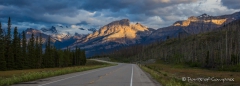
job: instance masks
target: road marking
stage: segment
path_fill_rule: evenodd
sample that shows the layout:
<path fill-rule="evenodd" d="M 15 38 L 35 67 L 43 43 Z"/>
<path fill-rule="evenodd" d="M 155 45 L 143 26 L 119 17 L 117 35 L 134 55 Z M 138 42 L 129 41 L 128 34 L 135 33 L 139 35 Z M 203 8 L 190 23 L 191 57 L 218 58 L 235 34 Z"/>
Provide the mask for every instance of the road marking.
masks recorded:
<path fill-rule="evenodd" d="M 133 76 L 133 63 L 132 65 L 132 69 L 131 80 L 130 86 L 132 86 L 132 82 Z"/>
<path fill-rule="evenodd" d="M 99 71 L 105 69 L 106 69 L 108 68 L 104 68 L 102 69 L 101 69 L 89 72 L 78 75 L 69 77 L 68 78 L 64 78 L 59 80 L 47 83 L 39 85 L 37 86 L 42 86 L 50 84 L 61 81 L 65 80 L 76 77 L 87 74 Z M 114 66 L 113 65 L 113 67 L 114 67 Z"/>

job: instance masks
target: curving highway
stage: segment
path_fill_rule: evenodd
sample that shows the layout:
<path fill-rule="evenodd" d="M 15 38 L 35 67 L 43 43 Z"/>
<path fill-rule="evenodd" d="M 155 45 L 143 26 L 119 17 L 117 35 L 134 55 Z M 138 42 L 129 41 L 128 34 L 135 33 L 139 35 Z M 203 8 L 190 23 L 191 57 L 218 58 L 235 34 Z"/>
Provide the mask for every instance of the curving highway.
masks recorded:
<path fill-rule="evenodd" d="M 29 82 L 26 82 L 14 85 L 12 86 L 159 86 L 161 85 L 152 79 L 141 70 L 137 65 L 133 64 L 118 63 L 118 65 L 114 66 L 96 69 L 82 72 L 74 73 L 48 78 L 38 80 Z"/>

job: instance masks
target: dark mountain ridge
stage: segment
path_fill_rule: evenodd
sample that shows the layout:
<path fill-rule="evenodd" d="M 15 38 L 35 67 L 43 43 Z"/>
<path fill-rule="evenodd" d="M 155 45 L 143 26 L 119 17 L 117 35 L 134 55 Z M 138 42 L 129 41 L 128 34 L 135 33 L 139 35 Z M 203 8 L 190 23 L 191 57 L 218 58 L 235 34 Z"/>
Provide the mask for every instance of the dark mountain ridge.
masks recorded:
<path fill-rule="evenodd" d="M 86 50 L 87 56 L 91 56 L 102 53 L 102 52 L 117 49 L 121 47 L 126 46 L 142 44 L 147 44 L 152 43 L 158 41 L 163 41 L 170 38 L 185 37 L 195 34 L 203 33 L 207 32 L 212 31 L 224 25 L 236 20 L 240 19 L 240 12 L 237 12 L 232 14 L 219 16 L 212 16 L 205 14 L 203 14 L 199 16 L 192 16 L 187 19 L 188 20 L 178 21 L 173 24 L 173 25 L 166 27 L 157 29 L 157 30 L 149 28 L 139 23 L 133 24 L 129 22 L 131 21 L 127 19 L 117 20 L 119 21 L 114 21 L 104 26 L 90 34 L 86 35 L 81 35 L 76 33 L 74 36 L 64 37 L 60 39 L 55 39 L 54 43 L 55 43 L 60 46 L 59 48 L 65 49 L 68 46 L 73 49 L 76 47 L 79 47 Z M 54 30 L 54 28 L 50 28 L 52 29 L 45 30 L 45 29 L 42 31 L 59 32 Z M 34 31 L 31 33 L 36 33 L 34 32 L 41 33 L 38 31 Z"/>

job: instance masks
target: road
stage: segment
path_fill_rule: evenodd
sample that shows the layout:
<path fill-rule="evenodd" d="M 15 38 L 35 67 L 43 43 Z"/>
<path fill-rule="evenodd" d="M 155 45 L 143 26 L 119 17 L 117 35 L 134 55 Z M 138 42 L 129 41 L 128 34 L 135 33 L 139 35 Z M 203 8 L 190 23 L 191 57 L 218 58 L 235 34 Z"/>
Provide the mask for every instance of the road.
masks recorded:
<path fill-rule="evenodd" d="M 137 65 L 133 64 L 118 63 L 118 65 L 114 66 L 96 69 L 82 72 L 74 73 L 48 78 L 38 80 L 29 82 L 26 82 L 14 85 L 12 86 L 160 86 L 160 84 L 153 80 L 140 69 Z"/>

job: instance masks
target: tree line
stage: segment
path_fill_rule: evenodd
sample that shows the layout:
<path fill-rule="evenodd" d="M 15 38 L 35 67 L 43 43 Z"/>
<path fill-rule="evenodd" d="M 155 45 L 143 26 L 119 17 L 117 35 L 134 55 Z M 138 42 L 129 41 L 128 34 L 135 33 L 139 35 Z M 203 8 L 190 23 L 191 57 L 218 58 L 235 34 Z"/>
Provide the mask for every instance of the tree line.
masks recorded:
<path fill-rule="evenodd" d="M 4 31 L 4 30 L 0 21 L 0 70 L 6 70 L 27 69 L 42 68 L 63 67 L 74 66 L 81 65 L 85 65 L 86 61 L 85 51 L 77 47 L 73 50 L 72 50 L 68 48 L 64 50 L 58 49 L 51 43 L 51 39 L 49 35 L 46 43 L 44 45 L 42 38 L 41 33 L 39 37 L 34 35 L 33 32 L 30 39 L 26 39 L 26 33 L 27 32 L 23 31 L 19 34 L 17 27 L 14 27 L 14 30 L 12 35 L 11 32 L 11 21 L 10 16 L 8 20 L 7 31 Z"/>
<path fill-rule="evenodd" d="M 191 36 L 184 38 L 178 39 L 174 38 L 158 44 L 155 48 L 147 49 L 138 54 L 138 55 L 135 57 L 144 59 L 147 58 L 156 58 L 160 59 L 165 62 L 175 64 L 184 64 L 193 67 L 199 67 L 211 69 L 227 70 L 232 71 L 240 71 L 240 40 L 240 20 L 236 20 L 228 24 L 225 24 L 221 27 L 211 32 L 208 32 L 199 34 L 195 34 Z"/>
<path fill-rule="evenodd" d="M 240 20 L 236 20 L 232 22 L 224 25 L 210 32 L 205 32 L 198 34 L 194 34 L 187 37 L 184 37 L 170 38 L 164 41 L 160 42 L 156 42 L 152 44 L 145 46 L 141 46 L 129 48 L 127 50 L 127 48 L 109 53 L 109 56 L 112 56 L 114 59 L 115 57 L 113 56 L 117 56 L 123 59 L 128 59 L 129 61 L 138 62 L 144 61 L 150 59 L 158 59 L 165 63 L 172 64 L 182 64 L 193 67 L 198 67 L 210 69 L 224 70 L 233 71 L 240 71 L 240 28 Z M 126 56 L 126 54 L 128 55 L 130 56 Z"/>

